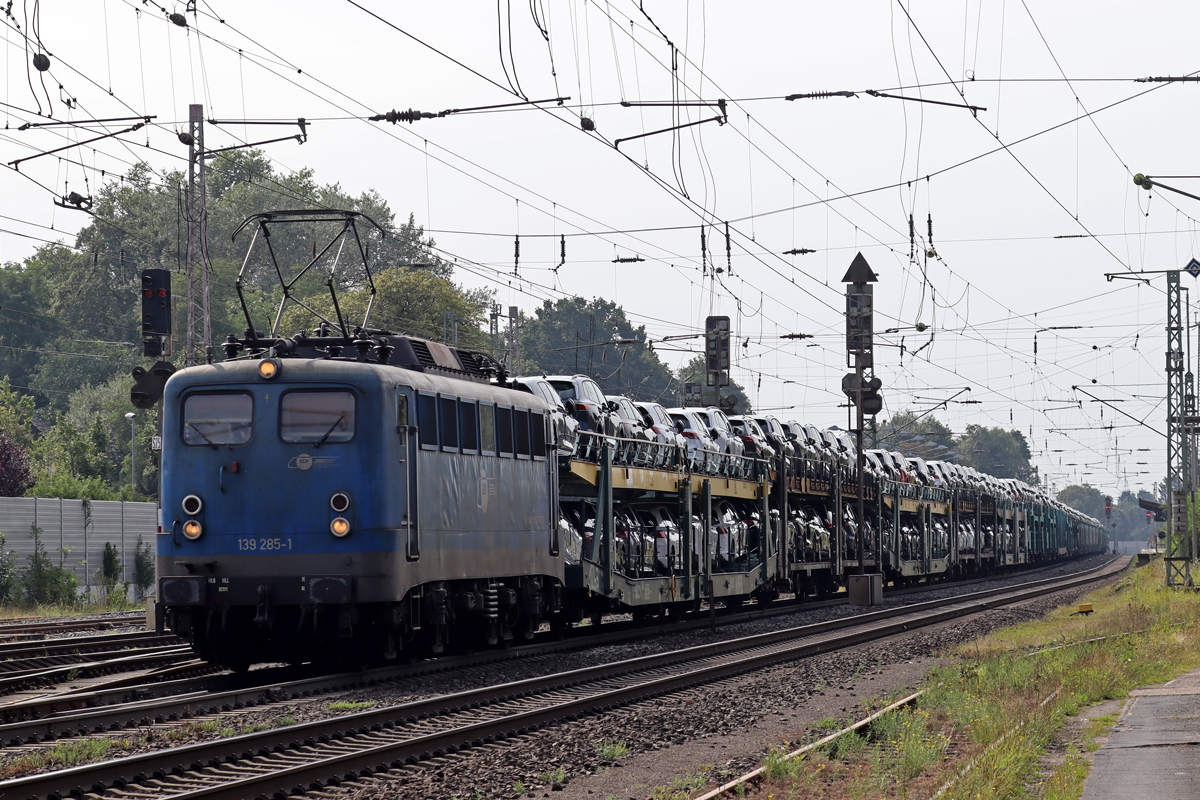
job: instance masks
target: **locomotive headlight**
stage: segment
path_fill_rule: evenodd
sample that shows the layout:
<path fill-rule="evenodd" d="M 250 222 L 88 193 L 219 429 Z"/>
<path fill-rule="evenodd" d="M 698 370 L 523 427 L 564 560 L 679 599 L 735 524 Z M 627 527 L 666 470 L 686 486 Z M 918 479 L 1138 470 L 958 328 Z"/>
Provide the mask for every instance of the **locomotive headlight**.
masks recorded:
<path fill-rule="evenodd" d="M 194 494 L 190 494 L 184 498 L 181 504 L 185 514 L 192 517 L 196 516 L 201 510 L 203 506 L 203 502 L 199 496 Z"/>
<path fill-rule="evenodd" d="M 268 380 L 272 379 L 278 375 L 281 370 L 281 362 L 277 359 L 263 359 L 258 366 L 258 371 L 261 377 Z"/>
<path fill-rule="evenodd" d="M 196 540 L 202 535 L 202 526 L 196 519 L 189 519 L 183 526 L 183 535 L 189 540 Z"/>
<path fill-rule="evenodd" d="M 350 530 L 350 523 L 343 517 L 337 517 L 330 522 L 330 531 L 335 537 L 342 538 L 346 536 Z"/>

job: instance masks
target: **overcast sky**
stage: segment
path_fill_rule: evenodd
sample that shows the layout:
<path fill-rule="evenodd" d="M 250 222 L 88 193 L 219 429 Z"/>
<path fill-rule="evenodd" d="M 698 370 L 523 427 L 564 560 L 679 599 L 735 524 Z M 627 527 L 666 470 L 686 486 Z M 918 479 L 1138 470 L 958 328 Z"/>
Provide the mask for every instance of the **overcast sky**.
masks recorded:
<path fill-rule="evenodd" d="M 467 285 L 494 288 L 498 302 L 527 310 L 565 293 L 616 300 L 654 338 L 698 332 L 709 313 L 731 315 L 737 337 L 735 375 L 758 405 L 786 419 L 845 426 L 842 274 L 860 250 L 878 274 L 876 328 L 882 332 L 876 367 L 885 385 L 886 415 L 958 396 L 936 415 L 959 433 L 969 424 L 1013 426 L 1030 436 L 1036 463 L 1055 486 L 1085 480 L 1109 492 L 1148 486 L 1165 471 L 1165 279 L 1106 281 L 1105 273 L 1182 267 L 1196 252 L 1200 200 L 1134 187 L 1132 174 L 1195 175 L 1196 83 L 1135 83 L 1137 77 L 1195 74 L 1200 5 L 1182 2 L 1057 2 L 1010 0 L 732 3 L 606 2 L 541 0 L 511 3 L 200 2 L 198 11 L 131 0 L 44 3 L 17 0 L 6 23 L 4 119 L 0 156 L 6 162 L 90 137 L 76 128 L 15 129 L 41 114 L 64 120 L 156 114 L 147 129 L 7 168 L 0 177 L 0 260 L 20 260 L 44 239 L 71 242 L 87 216 L 52 205 L 67 190 L 90 193 L 140 159 L 161 170 L 184 168 L 187 150 L 176 140 L 192 103 L 203 103 L 208 118 L 312 121 L 308 142 L 266 145 L 278 171 L 314 168 L 318 182 L 381 192 L 400 219 L 414 213 Z M 392 125 L 362 119 L 395 108 L 430 112 L 514 102 L 570 97 L 535 108 L 455 115 Z M 288 134 L 287 128 L 207 127 L 208 148 Z M 701 343 L 684 339 L 659 348 L 674 367 Z M 23 33 L 36 30 L 52 64 L 44 76 L 28 66 L 39 45 Z M 854 96 L 785 101 L 787 94 L 852 91 Z M 614 141 L 689 122 L 700 124 L 619 144 Z M 1164 181 L 1200 195 L 1200 179 Z M 520 234 L 522 255 L 514 279 L 514 236 Z M 705 278 L 700 245 L 703 222 L 709 267 Z M 949 104 L 870 96 L 867 90 Z M 168 13 L 186 14 L 187 29 L 168 22 Z M 558 270 L 561 234 L 567 234 L 566 261 Z M 909 214 L 918 238 L 910 260 Z"/>

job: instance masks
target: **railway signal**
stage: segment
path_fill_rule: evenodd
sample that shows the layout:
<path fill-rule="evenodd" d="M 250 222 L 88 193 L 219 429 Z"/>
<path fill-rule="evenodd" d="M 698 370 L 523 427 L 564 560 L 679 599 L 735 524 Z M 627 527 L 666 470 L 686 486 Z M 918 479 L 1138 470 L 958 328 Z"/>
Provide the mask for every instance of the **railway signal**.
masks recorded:
<path fill-rule="evenodd" d="M 852 405 L 861 405 L 864 415 L 873 416 L 882 411 L 882 396 L 880 392 L 882 381 L 878 377 L 860 378 L 859 372 L 849 372 L 842 379 L 842 390 L 848 397 Z"/>
<path fill-rule="evenodd" d="M 161 357 L 167 349 L 163 347 L 164 340 L 171 335 L 171 274 L 169 270 L 161 269 L 143 269 L 141 275 L 141 308 L 142 316 L 141 331 L 144 356 L 156 358 Z"/>
<path fill-rule="evenodd" d="M 716 387 L 718 391 L 722 387 L 730 384 L 730 318 L 726 316 L 708 316 L 706 320 L 705 347 L 706 373 L 707 386 Z"/>
<path fill-rule="evenodd" d="M 152 408 L 162 398 L 166 382 L 174 372 L 176 368 L 168 361 L 158 361 L 148 370 L 141 367 L 135 367 L 132 373 L 135 383 L 130 392 L 130 399 L 135 408 L 144 409 Z"/>

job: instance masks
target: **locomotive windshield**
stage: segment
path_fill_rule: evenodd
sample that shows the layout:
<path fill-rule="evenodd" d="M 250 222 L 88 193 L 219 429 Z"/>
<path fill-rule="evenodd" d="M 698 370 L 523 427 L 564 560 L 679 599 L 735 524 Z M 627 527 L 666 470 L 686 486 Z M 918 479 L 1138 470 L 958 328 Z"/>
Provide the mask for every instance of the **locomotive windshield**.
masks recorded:
<path fill-rule="evenodd" d="M 250 440 L 252 432 L 253 400 L 248 393 L 194 393 L 185 398 L 183 409 L 183 437 L 185 444 L 201 446 L 232 445 L 244 444 Z"/>
<path fill-rule="evenodd" d="M 280 436 L 285 442 L 322 444 L 328 442 L 347 442 L 353 438 L 355 427 L 355 399 L 352 393 L 344 391 L 289 391 L 282 396 L 280 406 Z"/>

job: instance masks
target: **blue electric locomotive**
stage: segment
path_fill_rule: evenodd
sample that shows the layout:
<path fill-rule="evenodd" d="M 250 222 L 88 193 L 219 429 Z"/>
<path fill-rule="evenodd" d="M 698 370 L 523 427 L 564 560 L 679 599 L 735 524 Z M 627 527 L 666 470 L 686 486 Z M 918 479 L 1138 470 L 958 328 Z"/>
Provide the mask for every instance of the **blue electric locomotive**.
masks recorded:
<path fill-rule="evenodd" d="M 346 642 L 367 643 L 358 656 L 393 655 L 423 629 L 434 653 L 443 649 L 457 615 L 470 615 L 474 632 L 491 641 L 532 632 L 559 600 L 552 589 L 561 585 L 563 566 L 558 554 L 556 458 L 548 457 L 546 408 L 541 398 L 491 384 L 480 372 L 476 355 L 430 341 L 383 336 L 371 344 L 373 354 L 391 348 L 390 364 L 347 358 L 268 358 L 228 361 L 179 371 L 168 381 L 165 394 L 162 497 L 163 531 L 156 550 L 160 597 L 171 629 L 192 639 L 200 654 L 231 666 L 263 660 L 305 659 L 345 650 Z M 309 350 L 321 344 L 310 339 L 295 343 Z"/>

